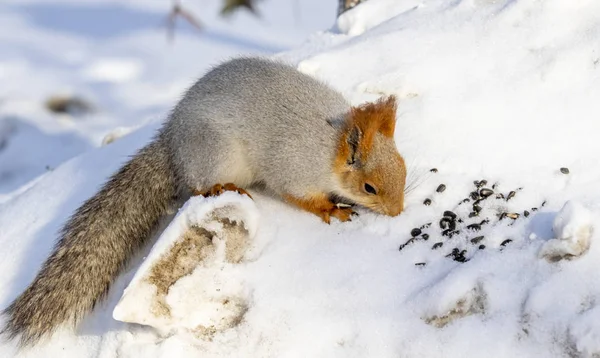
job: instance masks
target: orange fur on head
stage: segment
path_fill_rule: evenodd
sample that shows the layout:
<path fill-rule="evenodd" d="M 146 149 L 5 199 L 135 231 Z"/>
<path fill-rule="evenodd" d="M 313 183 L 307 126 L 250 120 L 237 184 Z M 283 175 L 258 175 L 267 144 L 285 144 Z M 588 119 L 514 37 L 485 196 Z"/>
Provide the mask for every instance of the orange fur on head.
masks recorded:
<path fill-rule="evenodd" d="M 348 144 L 349 137 L 353 135 L 357 135 L 361 137 L 356 139 L 357 151 L 361 154 L 363 161 L 371 149 L 375 135 L 379 133 L 388 138 L 392 138 L 395 130 L 397 104 L 395 95 L 391 95 L 386 98 L 381 98 L 376 102 L 367 103 L 356 107 L 352 107 L 346 119 L 346 125 L 344 129 L 338 145 L 337 157 L 340 165 L 342 165 L 350 155 L 352 149 Z M 355 134 L 351 133 L 358 128 L 359 132 Z"/>
<path fill-rule="evenodd" d="M 392 95 L 374 102 L 351 108 L 346 117 L 345 125 L 341 130 L 333 166 L 333 171 L 338 187 L 336 194 L 363 206 L 384 214 L 394 216 L 399 214 L 403 209 L 406 169 L 403 158 L 399 153 L 393 138 L 396 120 L 396 97 Z"/>

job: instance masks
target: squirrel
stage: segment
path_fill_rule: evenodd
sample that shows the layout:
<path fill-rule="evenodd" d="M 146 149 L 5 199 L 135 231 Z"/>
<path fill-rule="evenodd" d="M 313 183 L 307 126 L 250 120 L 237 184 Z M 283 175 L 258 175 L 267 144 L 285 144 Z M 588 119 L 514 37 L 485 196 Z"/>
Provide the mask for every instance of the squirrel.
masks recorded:
<path fill-rule="evenodd" d="M 111 285 L 134 254 L 142 248 L 159 222 L 177 202 L 193 195 L 217 194 L 225 190 L 236 190 L 245 194 L 244 188 L 258 186 L 296 207 L 315 214 L 328 224 L 333 216 L 341 221 L 348 221 L 354 213 L 351 206 L 338 204 L 356 204 L 385 215 L 396 216 L 403 211 L 406 167 L 393 138 L 396 120 L 396 97 L 392 96 L 354 107 L 336 90 L 286 64 L 261 58 L 237 58 L 214 67 L 193 85 L 171 111 L 166 121 L 150 143 L 141 149 L 68 219 L 52 252 L 31 284 L 3 312 L 6 318 L 3 333 L 10 339 L 17 339 L 20 347 L 30 346 L 51 335 L 59 326 L 66 325 L 73 327 L 106 296 Z"/>

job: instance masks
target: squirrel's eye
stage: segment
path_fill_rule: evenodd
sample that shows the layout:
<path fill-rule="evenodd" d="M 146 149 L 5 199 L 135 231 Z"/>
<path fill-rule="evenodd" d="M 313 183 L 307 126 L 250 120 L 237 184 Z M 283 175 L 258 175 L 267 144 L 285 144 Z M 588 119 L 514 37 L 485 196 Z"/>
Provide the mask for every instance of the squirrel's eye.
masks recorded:
<path fill-rule="evenodd" d="M 378 194 L 377 193 L 376 189 L 371 185 L 367 183 L 365 183 L 364 186 L 364 190 L 368 193 L 374 195 Z"/>

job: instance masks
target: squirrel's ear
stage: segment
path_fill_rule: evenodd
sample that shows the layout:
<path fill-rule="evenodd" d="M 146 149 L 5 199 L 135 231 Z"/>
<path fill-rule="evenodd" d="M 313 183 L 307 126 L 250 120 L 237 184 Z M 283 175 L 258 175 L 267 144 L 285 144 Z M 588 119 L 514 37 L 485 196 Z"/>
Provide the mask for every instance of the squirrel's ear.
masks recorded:
<path fill-rule="evenodd" d="M 370 143 L 377 132 L 389 138 L 393 137 L 396 121 L 396 111 L 397 105 L 396 100 L 396 96 L 391 95 L 385 98 L 382 98 L 375 102 L 367 103 L 357 107 L 352 107 L 350 114 L 350 120 L 351 124 L 358 127 L 363 134 L 364 140 L 366 147 L 370 147 Z"/>
<path fill-rule="evenodd" d="M 354 167 L 360 167 L 361 160 L 358 154 L 359 143 L 361 142 L 362 134 L 360 130 L 357 126 L 352 126 L 349 131 L 347 135 L 346 140 L 348 147 L 348 153 L 347 164 Z"/>
<path fill-rule="evenodd" d="M 380 99 L 376 104 L 378 111 L 380 114 L 381 125 L 379 131 L 385 136 L 389 137 L 393 137 L 396 121 L 397 99 L 395 95 L 391 95 L 384 99 Z"/>

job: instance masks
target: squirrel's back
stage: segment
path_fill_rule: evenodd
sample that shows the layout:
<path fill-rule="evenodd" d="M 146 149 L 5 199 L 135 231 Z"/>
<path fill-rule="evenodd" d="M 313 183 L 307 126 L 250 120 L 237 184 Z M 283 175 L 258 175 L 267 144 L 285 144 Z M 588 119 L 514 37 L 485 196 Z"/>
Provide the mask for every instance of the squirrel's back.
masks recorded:
<path fill-rule="evenodd" d="M 266 182 L 268 188 L 294 190 L 289 186 L 290 177 L 296 180 L 302 188 L 331 176 L 331 167 L 341 123 L 351 107 L 341 94 L 325 84 L 300 72 L 291 66 L 270 60 L 255 58 L 240 58 L 225 63 L 210 71 L 192 86 L 173 112 L 167 130 L 172 141 L 171 148 L 177 148 L 178 163 L 184 168 L 183 177 L 190 173 L 197 175 L 198 169 L 225 163 L 236 163 L 236 169 L 228 180 L 246 185 L 252 182 Z M 212 152 L 222 146 L 229 149 L 220 156 L 205 152 L 209 147 Z M 201 186 L 203 178 L 189 178 L 190 185 Z M 198 142 L 211 143 L 207 146 L 199 146 Z M 214 158 L 210 162 L 205 159 Z"/>

